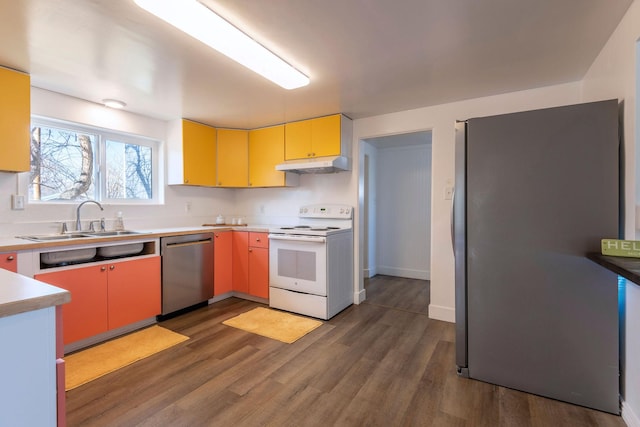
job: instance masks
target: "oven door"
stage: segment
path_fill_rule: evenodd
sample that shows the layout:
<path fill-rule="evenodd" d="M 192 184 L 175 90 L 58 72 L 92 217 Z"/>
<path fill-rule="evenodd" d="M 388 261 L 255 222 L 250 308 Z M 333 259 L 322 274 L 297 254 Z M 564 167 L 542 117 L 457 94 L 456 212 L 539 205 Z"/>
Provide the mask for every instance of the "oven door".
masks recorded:
<path fill-rule="evenodd" d="M 269 255 L 269 282 L 271 287 L 323 296 L 327 296 L 326 285 L 326 238 L 319 236 L 308 236 L 277 234 L 270 234 Z"/>

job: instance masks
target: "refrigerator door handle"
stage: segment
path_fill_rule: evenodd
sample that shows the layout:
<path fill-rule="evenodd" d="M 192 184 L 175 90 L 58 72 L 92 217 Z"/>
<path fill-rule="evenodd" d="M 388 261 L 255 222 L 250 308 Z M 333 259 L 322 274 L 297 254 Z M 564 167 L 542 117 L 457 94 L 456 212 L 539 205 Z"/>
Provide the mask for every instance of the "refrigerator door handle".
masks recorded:
<path fill-rule="evenodd" d="M 451 202 L 450 207 L 450 232 L 452 248 L 455 257 L 455 252 L 456 248 L 455 243 L 455 186 L 453 189 Z"/>
<path fill-rule="evenodd" d="M 467 314 L 466 237 L 466 154 L 467 146 L 466 142 L 467 130 L 466 122 L 460 120 L 456 125 L 455 156 L 455 178 L 454 193 L 452 199 L 452 218 L 451 222 L 452 230 L 455 271 L 455 309 L 456 331 L 456 363 L 459 375 L 468 377 Z"/>

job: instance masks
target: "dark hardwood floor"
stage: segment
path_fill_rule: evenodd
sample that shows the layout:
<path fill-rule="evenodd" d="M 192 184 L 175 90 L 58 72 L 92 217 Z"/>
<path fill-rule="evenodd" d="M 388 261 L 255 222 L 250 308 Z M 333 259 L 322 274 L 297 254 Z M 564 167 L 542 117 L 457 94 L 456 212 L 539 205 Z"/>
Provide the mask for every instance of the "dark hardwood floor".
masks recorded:
<path fill-rule="evenodd" d="M 418 281 L 407 287 L 404 302 L 401 294 L 385 297 L 386 285 L 399 287 L 412 282 L 381 276 L 367 282 L 370 299 L 366 303 L 352 306 L 293 344 L 286 344 L 226 326 L 220 322 L 261 304 L 234 298 L 228 299 L 161 323 L 165 327 L 189 336 L 187 341 L 66 393 L 68 426 L 414 426 L 625 426 L 620 417 L 456 376 L 454 356 L 454 325 L 427 318 L 428 282 Z"/>
<path fill-rule="evenodd" d="M 430 301 L 430 292 L 429 281 L 425 280 L 411 279 L 382 275 L 378 275 L 369 279 L 365 279 L 366 298 L 365 303 L 370 304 L 428 315 L 428 308 Z"/>

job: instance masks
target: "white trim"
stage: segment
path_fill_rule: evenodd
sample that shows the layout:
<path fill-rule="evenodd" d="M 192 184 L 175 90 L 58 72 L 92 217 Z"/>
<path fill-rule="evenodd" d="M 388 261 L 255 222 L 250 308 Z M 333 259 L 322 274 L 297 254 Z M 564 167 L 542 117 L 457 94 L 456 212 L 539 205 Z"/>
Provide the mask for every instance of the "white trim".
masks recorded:
<path fill-rule="evenodd" d="M 354 304 L 356 304 L 358 305 L 366 299 L 366 290 L 364 289 L 362 289 L 357 292 L 354 292 Z"/>
<path fill-rule="evenodd" d="M 388 266 L 377 266 L 377 273 L 379 274 L 405 278 L 425 280 L 430 280 L 430 270 L 420 270 L 401 268 L 394 267 Z"/>
<path fill-rule="evenodd" d="M 430 319 L 440 320 L 452 323 L 455 323 L 455 309 L 450 307 L 440 306 L 429 304 L 429 313 L 428 315 Z"/>
<path fill-rule="evenodd" d="M 626 402 L 623 399 L 622 404 L 622 411 L 621 415 L 623 420 L 628 427 L 640 427 L 640 418 Z"/>

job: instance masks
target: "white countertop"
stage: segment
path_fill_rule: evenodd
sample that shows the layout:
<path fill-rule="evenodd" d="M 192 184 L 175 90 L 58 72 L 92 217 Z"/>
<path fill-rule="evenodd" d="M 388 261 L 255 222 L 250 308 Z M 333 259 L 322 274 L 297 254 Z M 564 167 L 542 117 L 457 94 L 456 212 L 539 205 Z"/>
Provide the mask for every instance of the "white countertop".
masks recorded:
<path fill-rule="evenodd" d="M 5 317 L 21 313 L 49 307 L 66 303 L 71 300 L 71 296 L 69 292 L 64 290 L 7 270 L 0 269 L 0 317 Z"/>
<path fill-rule="evenodd" d="M 198 226 L 171 227 L 150 229 L 134 229 L 139 234 L 116 236 L 83 238 L 68 240 L 51 241 L 43 242 L 32 241 L 15 237 L 0 237 L 0 252 L 6 252 L 37 249 L 47 247 L 65 246 L 89 244 L 104 242 L 131 240 L 153 237 L 154 238 L 175 235 L 183 233 L 190 234 L 202 232 L 210 232 L 218 230 L 229 230 L 255 232 L 268 232 L 271 225 L 254 224 L 241 226 L 234 225 Z"/>

